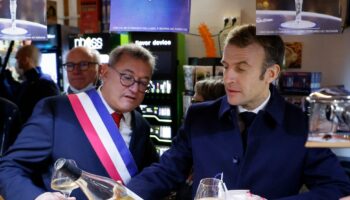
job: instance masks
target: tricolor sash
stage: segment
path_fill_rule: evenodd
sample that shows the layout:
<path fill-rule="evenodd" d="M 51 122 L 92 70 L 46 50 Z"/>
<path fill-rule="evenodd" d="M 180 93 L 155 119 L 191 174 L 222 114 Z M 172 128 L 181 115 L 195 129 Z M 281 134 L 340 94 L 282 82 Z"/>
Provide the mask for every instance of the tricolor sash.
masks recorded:
<path fill-rule="evenodd" d="M 132 155 L 128 148 L 119 131 L 119 130 L 112 117 L 105 106 L 100 96 L 95 89 L 92 89 L 81 93 L 68 95 L 69 100 L 81 126 L 89 141 L 102 164 L 111 178 L 122 181 L 123 183 L 127 183 L 137 172 L 137 167 Z"/>

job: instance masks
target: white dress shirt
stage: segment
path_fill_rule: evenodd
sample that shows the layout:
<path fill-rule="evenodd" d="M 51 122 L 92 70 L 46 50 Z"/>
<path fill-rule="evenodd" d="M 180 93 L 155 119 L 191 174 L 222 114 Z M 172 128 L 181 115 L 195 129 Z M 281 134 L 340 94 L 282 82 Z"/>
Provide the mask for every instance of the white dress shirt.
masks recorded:
<path fill-rule="evenodd" d="M 121 113 L 123 114 L 122 120 L 121 118 L 119 130 L 128 148 L 130 143 L 132 131 L 131 122 L 131 113 L 129 112 L 125 113 Z M 108 111 L 111 114 L 115 112 L 107 103 L 103 97 L 102 93 L 101 92 L 101 87 L 99 87 L 97 91 Z"/>

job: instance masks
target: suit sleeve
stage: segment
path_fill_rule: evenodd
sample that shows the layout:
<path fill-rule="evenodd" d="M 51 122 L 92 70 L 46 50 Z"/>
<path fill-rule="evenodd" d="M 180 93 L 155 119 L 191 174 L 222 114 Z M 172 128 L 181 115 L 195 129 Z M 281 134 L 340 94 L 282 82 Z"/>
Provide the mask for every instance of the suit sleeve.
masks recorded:
<path fill-rule="evenodd" d="M 189 134 L 185 129 L 186 126 L 180 128 L 178 135 L 173 139 L 172 146 L 168 151 L 164 152 L 160 159 L 159 163 L 154 163 L 149 167 L 145 168 L 140 174 L 132 178 L 130 182 L 127 185 L 127 187 L 146 200 L 159 199 L 169 194 L 170 192 L 178 187 L 180 183 L 183 183 L 186 179 L 192 167 L 192 163 L 191 144 Z"/>
<path fill-rule="evenodd" d="M 308 192 L 303 193 L 296 195 L 277 199 L 279 200 L 307 200 L 311 199 L 324 200 L 337 200 L 341 198 L 350 194 L 349 178 L 342 169 L 337 159 L 333 153 L 328 149 L 312 149 L 314 148 L 308 150 L 308 154 L 306 158 L 306 163 L 303 176 L 304 176 L 304 181 L 309 190 Z"/>
<path fill-rule="evenodd" d="M 35 199 L 37 196 L 46 191 L 45 188 L 38 186 L 38 182 L 33 179 L 49 169 L 48 162 L 52 149 L 52 134 L 54 125 L 52 111 L 48 105 L 48 101 L 44 100 L 39 102 L 35 109 L 32 117 L 23 128 L 14 144 L 10 148 L 8 152 L 0 159 L 0 193 L 6 199 L 16 200 L 31 199 Z"/>

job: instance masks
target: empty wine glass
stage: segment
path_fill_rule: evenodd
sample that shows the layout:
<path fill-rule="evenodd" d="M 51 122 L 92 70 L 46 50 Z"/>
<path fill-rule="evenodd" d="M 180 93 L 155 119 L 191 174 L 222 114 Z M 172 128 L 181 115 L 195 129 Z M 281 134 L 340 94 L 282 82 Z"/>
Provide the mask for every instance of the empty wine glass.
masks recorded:
<path fill-rule="evenodd" d="M 205 178 L 200 181 L 194 200 L 225 200 L 226 198 L 226 192 L 227 190 L 225 185 L 222 180 L 215 178 Z"/>
<path fill-rule="evenodd" d="M 78 186 L 72 179 L 71 179 L 62 172 L 60 170 L 56 170 L 57 163 L 58 163 L 64 158 L 61 158 L 57 160 L 54 165 L 54 169 L 51 180 L 51 188 L 55 190 L 59 191 L 66 197 L 64 198 L 68 198 L 73 190 L 79 187 Z M 66 160 L 69 162 L 76 166 L 77 166 L 74 160 Z"/>
<path fill-rule="evenodd" d="M 311 28 L 315 26 L 316 25 L 315 23 L 310 21 L 302 20 L 302 10 L 303 0 L 295 0 L 295 7 L 296 11 L 295 20 L 291 21 L 288 21 L 281 24 L 281 26 L 285 28 L 300 29 Z"/>

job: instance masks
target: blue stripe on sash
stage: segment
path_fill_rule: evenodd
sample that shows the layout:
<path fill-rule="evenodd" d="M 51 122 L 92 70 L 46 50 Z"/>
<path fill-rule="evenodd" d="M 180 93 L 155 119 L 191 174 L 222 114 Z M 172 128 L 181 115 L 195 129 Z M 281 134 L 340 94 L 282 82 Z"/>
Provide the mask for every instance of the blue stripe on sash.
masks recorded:
<path fill-rule="evenodd" d="M 103 103 L 100 97 L 100 96 L 95 89 L 93 89 L 86 91 L 86 92 L 94 104 L 97 111 L 101 117 L 111 137 L 119 152 L 129 172 L 131 177 L 132 177 L 138 172 L 137 167 L 135 162 L 131 153 L 127 147 L 125 142 L 118 128 L 116 128 L 116 125 L 104 104 Z"/>

